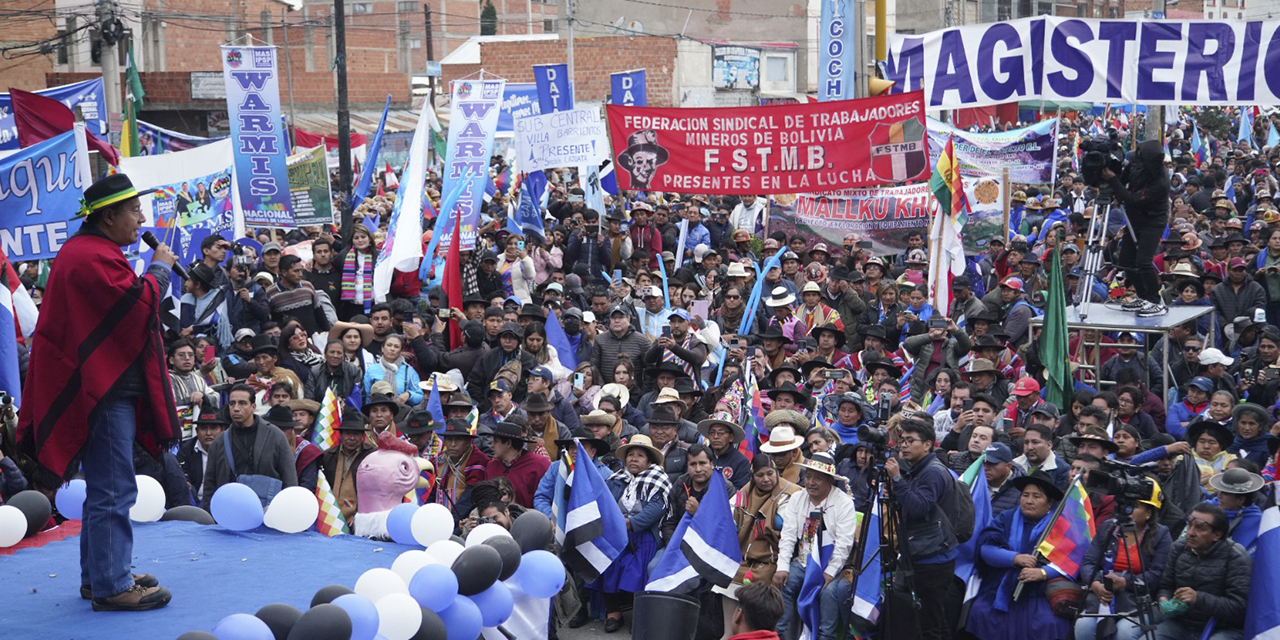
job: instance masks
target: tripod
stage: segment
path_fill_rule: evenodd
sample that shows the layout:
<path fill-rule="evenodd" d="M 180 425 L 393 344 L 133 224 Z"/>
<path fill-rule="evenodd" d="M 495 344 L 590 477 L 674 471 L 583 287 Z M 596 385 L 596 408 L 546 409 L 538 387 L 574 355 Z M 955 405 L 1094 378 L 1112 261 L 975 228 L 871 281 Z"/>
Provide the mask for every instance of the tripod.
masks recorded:
<path fill-rule="evenodd" d="M 1091 302 L 1092 288 L 1096 281 L 1097 274 L 1105 264 L 1104 254 L 1114 198 L 1109 185 L 1103 184 L 1094 203 L 1095 210 L 1087 232 L 1085 254 L 1081 263 L 1084 275 L 1077 288 L 1077 310 L 1081 322 L 1088 317 Z M 1125 226 L 1133 241 L 1137 242 L 1136 233 L 1126 222 Z M 1101 219 L 1101 227 L 1098 226 Z"/>
<path fill-rule="evenodd" d="M 1125 588 L 1130 588 L 1135 606 L 1133 611 L 1110 614 L 1101 613 L 1093 614 L 1080 613 L 1080 618 L 1115 619 L 1127 619 L 1136 623 L 1142 631 L 1142 637 L 1146 640 L 1155 640 L 1156 623 L 1152 613 L 1153 602 L 1145 581 L 1134 574 L 1132 584 L 1127 584 Z M 1131 517 L 1133 505 L 1120 505 L 1115 514 L 1116 526 L 1113 530 L 1104 558 L 1123 552 L 1129 567 L 1135 566 L 1127 544 L 1121 544 L 1129 533 L 1134 534 L 1134 539 L 1138 540 L 1136 526 Z M 1144 554 L 1140 543 L 1137 550 L 1139 566 L 1145 571 L 1150 560 Z"/>
<path fill-rule="evenodd" d="M 854 590 L 852 596 L 856 598 L 856 587 L 859 576 L 870 568 L 872 562 L 878 556 L 881 578 L 881 608 L 877 622 L 877 633 L 880 638 L 890 637 L 889 625 L 897 605 L 893 596 L 895 582 L 900 577 L 910 600 L 912 610 L 921 610 L 921 604 L 916 594 L 914 568 L 910 552 L 906 546 L 906 536 L 892 484 L 882 464 L 889 454 L 878 445 L 875 447 L 876 473 L 870 487 L 872 499 L 862 510 L 857 539 L 851 552 Z M 877 551 L 867 561 L 865 565 L 861 563 L 870 539 L 870 527 L 872 512 L 878 502 L 880 508 Z"/>

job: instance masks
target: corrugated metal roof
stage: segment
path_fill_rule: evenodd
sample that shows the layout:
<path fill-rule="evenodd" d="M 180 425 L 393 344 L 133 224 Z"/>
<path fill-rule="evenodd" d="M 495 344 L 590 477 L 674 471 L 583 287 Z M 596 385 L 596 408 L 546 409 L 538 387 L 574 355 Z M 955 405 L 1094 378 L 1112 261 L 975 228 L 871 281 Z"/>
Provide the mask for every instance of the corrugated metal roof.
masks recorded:
<path fill-rule="evenodd" d="M 323 113 L 299 114 L 294 119 L 295 126 L 311 133 L 336 136 L 338 127 L 336 114 Z M 418 114 L 408 110 L 391 110 L 388 114 L 385 132 L 412 132 L 417 125 Z M 371 135 L 376 132 L 381 116 L 381 111 L 362 111 L 350 113 L 350 123 L 352 131 L 360 134 Z"/>

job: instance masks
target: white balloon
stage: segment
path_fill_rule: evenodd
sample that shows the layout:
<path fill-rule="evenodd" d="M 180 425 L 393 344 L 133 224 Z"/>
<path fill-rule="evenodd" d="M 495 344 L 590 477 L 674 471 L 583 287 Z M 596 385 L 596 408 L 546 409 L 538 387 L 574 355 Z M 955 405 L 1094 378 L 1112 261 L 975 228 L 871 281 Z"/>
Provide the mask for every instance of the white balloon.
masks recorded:
<path fill-rule="evenodd" d="M 383 568 L 375 568 L 366 571 L 357 581 L 354 588 L 355 593 L 364 596 L 372 602 L 376 603 L 384 597 L 393 594 L 403 594 L 408 598 L 408 588 L 405 582 L 391 569 Z"/>
<path fill-rule="evenodd" d="M 386 596 L 376 602 L 375 606 L 379 615 L 379 623 L 378 634 L 389 640 L 409 640 L 418 630 L 422 621 L 422 612 L 420 606 L 410 595 L 395 593 Z"/>
<path fill-rule="evenodd" d="M 134 505 L 130 510 L 129 515 L 130 519 L 136 522 L 154 522 L 159 520 L 165 512 L 166 497 L 163 489 L 158 481 L 148 475 L 136 475 L 137 497 Z"/>
<path fill-rule="evenodd" d="M 297 533 L 305 530 L 312 526 L 318 517 L 319 505 L 315 494 L 303 487 L 295 486 L 284 489 L 275 496 L 264 515 L 264 524 L 273 529 L 286 533 Z"/>
<path fill-rule="evenodd" d="M 447 567 L 451 567 L 459 555 L 465 550 L 462 545 L 452 540 L 441 540 L 431 545 L 427 552 L 437 559 L 439 562 Z"/>
<path fill-rule="evenodd" d="M 411 529 L 413 536 L 417 542 L 425 547 L 429 547 L 439 541 L 449 539 L 455 526 L 452 514 L 449 509 L 439 504 L 431 503 L 421 507 L 415 512 L 411 521 Z"/>
<path fill-rule="evenodd" d="M 501 536 L 512 537 L 510 533 L 501 525 L 494 523 L 486 523 L 479 525 L 470 531 L 466 539 L 465 547 L 470 548 L 481 544 L 485 541 L 491 538 Z"/>
<path fill-rule="evenodd" d="M 26 518 L 22 511 L 12 505 L 0 505 L 0 548 L 10 547 L 21 541 L 25 535 L 27 528 Z"/>
<path fill-rule="evenodd" d="M 419 569 L 429 564 L 436 564 L 440 562 L 425 550 L 414 549 L 403 552 L 393 563 L 391 568 L 407 585 Z"/>

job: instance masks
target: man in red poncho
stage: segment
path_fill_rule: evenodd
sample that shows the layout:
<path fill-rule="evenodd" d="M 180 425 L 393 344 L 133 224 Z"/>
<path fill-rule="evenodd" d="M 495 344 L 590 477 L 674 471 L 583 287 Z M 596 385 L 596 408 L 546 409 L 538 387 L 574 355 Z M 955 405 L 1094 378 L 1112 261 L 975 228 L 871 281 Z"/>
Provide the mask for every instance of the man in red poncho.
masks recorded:
<path fill-rule="evenodd" d="M 137 495 L 132 453 L 135 438 L 153 457 L 180 437 L 181 431 L 165 366 L 158 310 L 169 283 L 169 271 L 177 258 L 165 245 L 157 246 L 149 270 L 139 278 L 120 248 L 137 243 L 144 219 L 138 193 L 127 176 L 117 174 L 100 180 L 85 190 L 78 217 L 84 218 L 81 230 L 65 243 L 53 262 L 42 306 L 44 313 L 35 330 L 17 432 L 19 448 L 39 463 L 38 483 L 54 488 L 83 469 L 86 489 L 81 536 L 82 597 L 92 600 L 93 610 L 147 610 L 165 606 L 172 597 L 151 575 L 131 575 L 132 535 L 129 511 Z"/>

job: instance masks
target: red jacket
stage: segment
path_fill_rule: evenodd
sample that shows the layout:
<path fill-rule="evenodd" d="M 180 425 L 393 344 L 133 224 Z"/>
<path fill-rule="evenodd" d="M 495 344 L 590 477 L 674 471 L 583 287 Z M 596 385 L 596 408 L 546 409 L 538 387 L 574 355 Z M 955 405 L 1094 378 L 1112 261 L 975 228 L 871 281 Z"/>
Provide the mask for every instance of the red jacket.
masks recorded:
<path fill-rule="evenodd" d="M 779 637 L 774 630 L 756 630 L 728 637 L 728 640 L 777 640 Z"/>
<path fill-rule="evenodd" d="M 419 277 L 417 269 L 406 271 L 397 270 L 394 270 L 389 292 L 393 296 L 408 298 L 415 297 L 421 295 L 421 281 Z"/>
<path fill-rule="evenodd" d="M 138 398 L 136 439 L 153 457 L 182 436 L 167 370 L 160 328 L 159 307 L 165 293 L 154 275 L 137 276 L 118 245 L 104 237 L 81 232 L 67 241 L 53 262 L 33 340 L 17 430 L 18 447 L 37 461 L 42 483 L 54 487 L 75 474 L 89 434 L 90 414 L 135 362 L 139 366 L 144 393 Z"/>
<path fill-rule="evenodd" d="M 527 451 L 522 454 L 509 466 L 499 459 L 491 459 L 486 468 L 486 479 L 492 479 L 501 476 L 507 476 L 514 489 L 516 503 L 528 508 L 533 509 L 533 499 L 539 482 L 550 466 L 550 460 L 546 457 L 535 455 Z"/>

